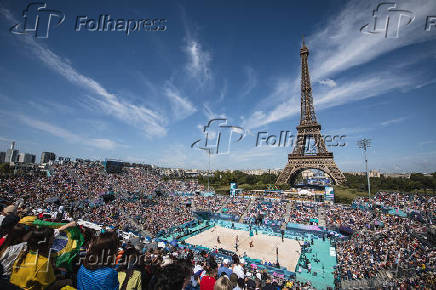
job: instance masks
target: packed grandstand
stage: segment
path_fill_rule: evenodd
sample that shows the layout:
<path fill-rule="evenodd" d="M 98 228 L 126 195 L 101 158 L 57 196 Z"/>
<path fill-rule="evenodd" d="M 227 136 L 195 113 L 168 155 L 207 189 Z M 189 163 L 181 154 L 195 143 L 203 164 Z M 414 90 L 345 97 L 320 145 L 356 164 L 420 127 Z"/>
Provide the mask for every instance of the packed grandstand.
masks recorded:
<path fill-rule="evenodd" d="M 436 254 L 433 225 L 435 221 L 436 198 L 432 196 L 406 194 L 398 192 L 379 192 L 371 198 L 358 198 L 350 205 L 346 205 L 287 198 L 279 194 L 264 196 L 243 195 L 235 197 L 203 194 L 206 188 L 192 180 L 167 180 L 145 168 L 126 167 L 118 174 L 107 173 L 99 162 L 71 163 L 53 164 L 46 176 L 35 174 L 9 177 L 0 180 L 0 196 L 4 207 L 1 217 L 0 261 L 2 274 L 1 289 L 14 289 L 18 287 L 28 289 L 111 289 L 308 289 L 343 288 L 367 289 L 372 288 L 419 289 L 434 289 Z M 296 268 L 287 269 L 274 260 L 255 259 L 237 251 L 203 247 L 189 244 L 185 240 L 216 225 L 248 231 L 250 235 L 260 234 L 284 237 L 301 241 L 300 256 Z"/>

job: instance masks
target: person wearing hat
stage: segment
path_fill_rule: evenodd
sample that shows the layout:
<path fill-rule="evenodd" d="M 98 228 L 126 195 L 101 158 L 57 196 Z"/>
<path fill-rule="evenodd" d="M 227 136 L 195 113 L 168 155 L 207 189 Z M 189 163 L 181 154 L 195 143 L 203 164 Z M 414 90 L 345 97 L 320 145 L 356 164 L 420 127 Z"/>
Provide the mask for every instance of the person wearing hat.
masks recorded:
<path fill-rule="evenodd" d="M 16 208 L 14 205 L 10 205 L 6 207 L 3 210 L 1 215 L 0 216 L 0 225 L 2 225 L 4 219 L 7 215 L 12 214 L 16 214 L 17 209 Z"/>
<path fill-rule="evenodd" d="M 231 269 L 229 269 L 229 266 L 230 262 L 228 258 L 224 259 L 221 266 L 218 270 L 218 276 L 220 277 L 224 274 L 228 276 L 226 277 L 231 277 L 229 276 L 233 273 Z"/>

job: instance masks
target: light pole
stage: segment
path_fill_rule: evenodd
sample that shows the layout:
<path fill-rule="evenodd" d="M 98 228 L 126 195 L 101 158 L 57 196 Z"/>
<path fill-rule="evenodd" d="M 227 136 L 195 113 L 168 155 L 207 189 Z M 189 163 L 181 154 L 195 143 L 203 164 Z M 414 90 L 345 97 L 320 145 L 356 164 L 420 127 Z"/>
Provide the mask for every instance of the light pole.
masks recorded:
<path fill-rule="evenodd" d="M 365 161 L 365 166 L 367 178 L 368 190 L 368 196 L 370 199 L 370 179 L 368 169 L 368 162 L 366 152 L 367 152 L 367 148 L 371 147 L 371 139 L 368 139 L 364 138 L 360 140 L 357 143 L 359 147 L 359 148 L 363 149 Z"/>
<path fill-rule="evenodd" d="M 210 191 L 210 184 L 209 180 L 210 176 L 210 150 L 212 149 L 207 149 L 208 155 L 208 175 L 207 173 L 208 179 L 208 195 Z"/>

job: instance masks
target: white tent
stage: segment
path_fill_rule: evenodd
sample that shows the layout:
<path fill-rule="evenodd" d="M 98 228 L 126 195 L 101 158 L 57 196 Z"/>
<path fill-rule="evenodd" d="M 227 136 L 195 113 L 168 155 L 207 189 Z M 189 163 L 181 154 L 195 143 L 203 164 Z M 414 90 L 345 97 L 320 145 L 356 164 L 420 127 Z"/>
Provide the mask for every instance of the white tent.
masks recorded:
<path fill-rule="evenodd" d="M 308 190 L 302 189 L 303 190 L 299 190 L 298 193 L 300 195 L 312 196 L 315 194 L 313 193 L 312 192 Z"/>

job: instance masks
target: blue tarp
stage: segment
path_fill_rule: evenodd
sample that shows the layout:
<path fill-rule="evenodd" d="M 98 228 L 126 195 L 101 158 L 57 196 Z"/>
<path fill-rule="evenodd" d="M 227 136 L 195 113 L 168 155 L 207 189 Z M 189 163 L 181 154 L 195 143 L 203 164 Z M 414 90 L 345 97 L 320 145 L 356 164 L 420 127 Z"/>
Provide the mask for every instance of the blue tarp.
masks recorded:
<path fill-rule="evenodd" d="M 393 215 L 399 216 L 402 217 L 407 217 L 407 214 L 403 211 L 399 209 L 391 209 L 388 213 L 388 214 Z"/>

